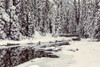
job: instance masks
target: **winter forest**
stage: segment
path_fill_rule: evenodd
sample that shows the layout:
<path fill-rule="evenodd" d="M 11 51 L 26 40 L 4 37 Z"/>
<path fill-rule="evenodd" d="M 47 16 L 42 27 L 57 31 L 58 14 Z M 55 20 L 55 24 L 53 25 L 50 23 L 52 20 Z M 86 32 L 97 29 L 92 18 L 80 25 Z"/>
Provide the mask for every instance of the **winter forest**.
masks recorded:
<path fill-rule="evenodd" d="M 100 65 L 100 61 L 97 59 L 100 59 L 99 49 L 100 45 L 100 0 L 0 0 L 0 67 L 15 67 L 13 66 L 20 67 L 99 67 Z M 98 55 L 93 56 L 94 53 L 98 53 Z M 60 59 L 55 59 L 53 62 L 52 58 L 58 58 Z M 48 57 L 52 59 L 45 58 L 41 58 L 43 57 Z M 72 56 L 76 56 L 75 57 L 73 61 Z M 30 63 L 30 60 L 32 60 L 32 63 Z M 61 61 L 62 62 L 61 65 L 59 65 Z M 95 64 L 91 65 L 89 65 L 93 63 Z M 71 65 L 69 64 L 75 64 L 73 65 L 69 66 Z M 76 52 L 77 53 L 72 53 L 72 52 Z M 76 61 L 76 64 L 73 63 Z M 80 60 L 79 55 L 81 58 L 81 59 Z M 88 56 L 92 56 L 92 58 L 90 57 Z M 32 65 L 33 63 L 33 66 L 29 66 Z M 82 58 L 86 58 L 84 59 L 82 59 Z M 86 60 L 89 59 L 89 61 Z M 22 65 L 18 65 L 21 64 L 23 64 Z M 51 61 L 52 63 L 49 62 Z M 26 63 L 24 64 L 21 63 Z M 6 41 L 6 45 L 5 43 Z M 23 45 L 24 43 L 24 47 Z"/>
<path fill-rule="evenodd" d="M 7 38 L 13 40 L 19 40 L 23 38 L 24 37 L 34 37 L 34 35 L 36 31 L 39 32 L 40 35 L 44 36 L 49 33 L 53 36 L 68 35 L 76 35 L 82 38 L 97 38 L 99 41 L 100 37 L 100 33 L 99 28 L 100 28 L 99 21 L 100 16 L 99 15 L 99 10 L 100 4 L 99 0 L 8 0 L 0 0 L 0 37 L 1 39 L 5 39 Z"/>

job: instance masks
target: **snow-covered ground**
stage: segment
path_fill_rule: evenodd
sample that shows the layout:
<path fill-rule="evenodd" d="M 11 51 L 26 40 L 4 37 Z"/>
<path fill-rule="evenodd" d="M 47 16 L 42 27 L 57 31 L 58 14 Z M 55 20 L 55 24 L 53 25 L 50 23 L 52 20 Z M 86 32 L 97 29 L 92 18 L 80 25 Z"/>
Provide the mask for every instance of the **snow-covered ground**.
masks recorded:
<path fill-rule="evenodd" d="M 62 51 L 56 52 L 53 53 L 59 56 L 59 58 L 37 58 L 27 62 L 19 65 L 15 67 L 100 67 L 100 42 L 88 42 L 91 40 L 87 39 L 88 40 L 83 39 L 80 41 L 74 41 L 70 42 L 71 44 L 72 45 L 64 46 L 60 46 L 62 47 Z"/>
<path fill-rule="evenodd" d="M 77 48 L 80 50 L 71 55 L 75 56 L 74 57 L 75 63 L 70 66 L 71 67 L 100 67 L 100 42 L 77 42 L 79 43 L 75 42 L 77 43 L 71 43 L 74 45 L 75 44 L 77 45 L 70 47 L 73 48 Z"/>
<path fill-rule="evenodd" d="M 0 40 L 0 45 L 6 45 L 7 43 L 11 43 L 16 44 L 17 43 L 21 44 L 32 43 L 38 43 L 39 41 L 42 42 L 51 42 L 49 41 L 54 42 L 57 40 L 59 41 L 64 40 L 72 40 L 70 39 L 75 37 L 67 37 L 69 38 L 63 37 L 52 37 L 51 34 L 47 34 L 46 36 L 42 36 L 37 32 L 35 32 L 34 38 L 27 38 L 19 41 L 7 40 Z"/>
<path fill-rule="evenodd" d="M 38 43 L 39 41 L 42 42 L 51 42 L 49 41 L 54 42 L 57 40 L 57 41 L 66 40 L 71 40 L 71 38 L 61 37 L 55 37 L 57 38 L 51 37 L 40 37 L 42 38 L 37 39 L 39 38 L 33 38 L 22 40 L 18 41 L 8 40 L 0 40 L 0 45 L 3 45 L 4 43 L 4 45 L 8 43 L 13 43 L 14 44 L 18 43 L 22 44 L 31 43 Z"/>

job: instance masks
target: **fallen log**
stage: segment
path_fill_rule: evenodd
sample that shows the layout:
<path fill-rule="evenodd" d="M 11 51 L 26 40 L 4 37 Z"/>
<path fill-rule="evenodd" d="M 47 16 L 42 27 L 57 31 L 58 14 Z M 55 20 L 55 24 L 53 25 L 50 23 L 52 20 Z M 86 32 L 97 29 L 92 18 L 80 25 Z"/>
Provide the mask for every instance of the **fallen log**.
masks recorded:
<path fill-rule="evenodd" d="M 74 38 L 71 39 L 74 41 L 78 41 L 82 40 L 78 37 Z"/>

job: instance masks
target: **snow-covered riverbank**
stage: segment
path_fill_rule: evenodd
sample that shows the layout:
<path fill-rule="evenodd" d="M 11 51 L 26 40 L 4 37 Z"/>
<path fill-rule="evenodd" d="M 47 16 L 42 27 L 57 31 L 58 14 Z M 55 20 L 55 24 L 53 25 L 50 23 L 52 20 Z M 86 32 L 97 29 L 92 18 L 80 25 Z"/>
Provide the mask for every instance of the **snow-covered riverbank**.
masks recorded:
<path fill-rule="evenodd" d="M 37 58 L 22 64 L 17 66 L 18 67 L 100 67 L 100 51 L 99 53 L 100 49 L 100 42 L 87 42 L 90 40 L 83 40 L 82 38 L 82 41 L 73 41 L 69 43 L 72 45 L 64 46 L 59 46 L 63 49 L 62 50 L 58 52 L 55 52 L 53 53 L 59 56 L 59 58 Z"/>

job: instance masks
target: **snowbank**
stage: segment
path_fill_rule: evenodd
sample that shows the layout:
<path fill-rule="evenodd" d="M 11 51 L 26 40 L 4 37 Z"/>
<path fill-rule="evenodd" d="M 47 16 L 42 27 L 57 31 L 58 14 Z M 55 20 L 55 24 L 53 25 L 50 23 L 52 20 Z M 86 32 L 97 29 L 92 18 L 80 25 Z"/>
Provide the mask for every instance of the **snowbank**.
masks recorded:
<path fill-rule="evenodd" d="M 62 37 L 52 37 L 51 34 L 47 34 L 46 36 L 42 36 L 37 32 L 35 32 L 34 38 L 31 38 L 18 41 L 8 40 L 0 40 L 1 44 L 0 42 L 0 45 L 6 45 L 8 43 L 16 44 L 17 43 L 21 44 L 32 43 L 45 42 L 52 42 L 66 40 L 71 40 L 73 38 L 68 37 L 70 38 Z"/>
<path fill-rule="evenodd" d="M 41 67 L 37 65 L 31 65 L 33 66 L 28 66 L 31 67 Z"/>
<path fill-rule="evenodd" d="M 34 59 L 30 61 L 25 63 L 18 66 L 16 67 L 26 67 L 34 65 L 38 65 L 40 67 L 99 67 L 100 65 L 100 59 L 99 61 L 100 57 L 100 51 L 99 53 L 100 49 L 100 42 L 88 42 L 88 39 L 86 40 L 83 39 L 82 41 L 74 41 L 70 42 L 71 44 L 72 45 L 64 46 L 60 46 L 62 47 L 62 51 L 58 52 L 55 52 L 53 53 L 59 56 L 59 58 L 54 58 L 56 59 L 50 58 L 40 58 Z M 76 50 L 77 49 L 79 50 Z M 31 62 L 32 61 L 34 62 Z"/>

